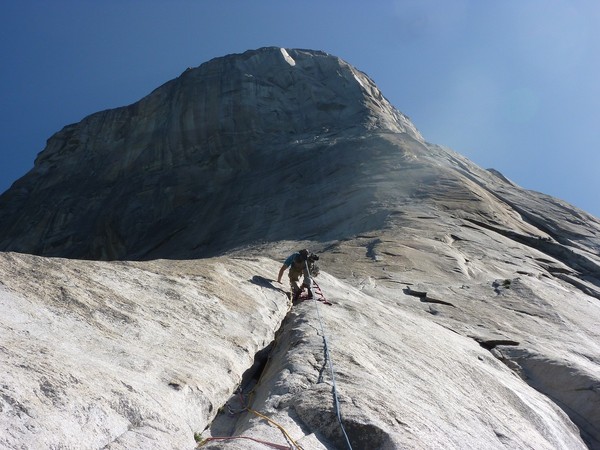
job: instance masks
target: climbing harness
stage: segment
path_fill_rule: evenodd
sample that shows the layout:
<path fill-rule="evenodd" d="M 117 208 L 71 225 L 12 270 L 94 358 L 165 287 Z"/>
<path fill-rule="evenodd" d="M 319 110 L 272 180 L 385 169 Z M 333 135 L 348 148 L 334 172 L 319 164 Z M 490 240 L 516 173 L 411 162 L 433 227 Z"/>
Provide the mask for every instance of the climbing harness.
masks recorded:
<path fill-rule="evenodd" d="M 344 426 L 342 420 L 336 382 L 333 364 L 329 351 L 329 347 L 322 320 L 317 300 L 313 298 L 320 326 L 324 344 L 324 350 L 331 374 L 332 382 L 332 392 L 334 400 L 336 415 L 349 450 L 353 450 Z M 322 291 L 316 282 L 313 280 L 315 286 L 324 298 Z"/>
<path fill-rule="evenodd" d="M 303 291 L 305 284 L 300 288 L 300 292 L 298 292 L 297 296 L 292 295 L 291 297 L 294 304 L 298 302 L 309 300 L 312 298 L 323 303 L 329 305 L 333 305 L 325 297 L 321 289 L 318 285 L 310 275 L 312 275 L 307 261 L 305 261 L 305 268 L 310 277 L 310 281 L 312 285 L 308 290 L 308 295 L 304 295 Z M 312 292 L 312 297 L 309 296 Z"/>

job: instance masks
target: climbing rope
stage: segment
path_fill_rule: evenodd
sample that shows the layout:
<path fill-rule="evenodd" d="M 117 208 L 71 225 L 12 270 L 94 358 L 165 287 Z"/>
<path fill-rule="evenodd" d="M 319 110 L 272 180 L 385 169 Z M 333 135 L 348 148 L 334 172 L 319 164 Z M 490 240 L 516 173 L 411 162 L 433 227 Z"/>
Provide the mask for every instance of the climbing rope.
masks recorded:
<path fill-rule="evenodd" d="M 218 441 L 239 440 L 244 439 L 249 440 L 266 445 L 267 446 L 280 450 L 294 450 L 289 446 L 285 446 L 254 438 L 245 436 L 234 436 L 232 437 L 210 437 L 206 438 L 200 442 L 198 444 L 196 448 L 199 448 L 207 444 L 212 441 Z"/>
<path fill-rule="evenodd" d="M 332 380 L 332 390 L 334 401 L 337 418 L 348 447 L 351 450 L 352 448 L 342 420 L 336 382 L 333 364 L 329 351 L 329 347 L 322 320 L 316 296 L 313 296 L 313 301 L 316 309 L 319 322 L 324 343 L 324 348 L 325 356 L 328 362 Z M 314 280 L 312 281 L 322 298 L 326 300 L 321 289 Z"/>
<path fill-rule="evenodd" d="M 290 444 L 286 446 L 246 436 L 211 437 L 206 438 L 200 441 L 196 448 L 200 448 L 212 441 L 223 441 L 243 439 L 247 440 L 251 440 L 279 450 L 304 450 L 291 436 L 289 432 L 280 424 L 268 417 L 249 407 L 255 390 L 260 383 L 265 372 L 264 369 L 255 385 L 247 395 L 247 400 L 244 395 L 241 385 L 238 390 L 239 398 L 241 409 L 235 411 L 228 402 L 226 406 L 230 415 L 232 416 L 246 412 L 252 413 L 279 429 Z M 290 304 L 288 311 L 292 308 Z"/>
<path fill-rule="evenodd" d="M 266 416 L 250 408 L 247 408 L 248 411 L 267 421 L 269 424 L 273 425 L 278 428 L 291 443 L 292 443 L 293 447 L 288 448 L 295 448 L 298 450 L 304 450 L 290 435 L 283 426 Z"/>
<path fill-rule="evenodd" d="M 199 442 L 196 448 L 200 448 L 212 441 L 223 441 L 241 439 L 250 440 L 280 450 L 304 450 L 293 438 L 283 426 L 266 416 L 254 410 L 246 402 L 242 391 L 240 387 L 240 398 L 242 409 L 235 411 L 227 404 L 228 411 L 232 415 L 244 412 L 250 412 L 261 418 L 279 429 L 291 444 L 286 446 L 246 436 L 216 437 L 209 437 L 204 439 Z M 324 344 L 324 351 L 326 360 L 327 360 L 332 380 L 332 391 L 337 419 L 349 450 L 353 450 L 342 420 L 333 364 L 329 350 L 329 346 L 325 331 L 316 296 L 313 296 L 313 301 L 316 309 Z M 325 297 L 319 285 L 313 279 L 312 282 L 317 292 L 325 303 L 330 304 Z M 250 398 L 254 393 L 254 387 L 248 395 Z M 255 385 L 260 384 L 261 376 Z M 292 305 L 289 305 L 290 310 Z M 308 264 L 306 268 L 308 271 Z"/>
<path fill-rule="evenodd" d="M 212 441 L 220 441 L 244 439 L 257 442 L 279 450 L 304 450 L 291 436 L 287 430 L 280 424 L 266 416 L 252 409 L 248 405 L 244 409 L 234 412 L 230 408 L 230 414 L 234 415 L 243 412 L 250 412 L 261 418 L 279 429 L 291 444 L 286 446 L 246 436 L 211 437 L 205 438 L 199 442 L 196 448 L 200 448 Z"/>

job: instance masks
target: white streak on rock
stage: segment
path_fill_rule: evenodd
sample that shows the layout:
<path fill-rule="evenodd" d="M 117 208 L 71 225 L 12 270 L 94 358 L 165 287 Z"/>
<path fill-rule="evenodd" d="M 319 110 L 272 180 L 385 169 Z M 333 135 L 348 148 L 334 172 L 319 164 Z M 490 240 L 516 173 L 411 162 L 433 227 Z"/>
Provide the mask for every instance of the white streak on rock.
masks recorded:
<path fill-rule="evenodd" d="M 286 48 L 280 48 L 280 50 L 283 56 L 287 63 L 291 66 L 295 66 L 296 64 L 295 60 L 291 57 L 285 49 Z"/>

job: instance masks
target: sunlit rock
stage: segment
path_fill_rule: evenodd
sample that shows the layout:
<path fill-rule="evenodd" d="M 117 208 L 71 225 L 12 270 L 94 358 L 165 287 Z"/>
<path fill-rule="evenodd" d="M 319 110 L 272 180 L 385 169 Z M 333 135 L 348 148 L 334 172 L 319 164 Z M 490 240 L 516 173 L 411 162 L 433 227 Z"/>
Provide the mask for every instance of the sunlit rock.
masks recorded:
<path fill-rule="evenodd" d="M 451 150 L 426 142 L 406 116 L 394 109 L 365 74 L 324 52 L 270 48 L 219 58 L 189 70 L 133 105 L 95 114 L 53 135 L 31 171 L 0 197 L 0 403 L 0 448 L 193 449 L 199 441 L 205 449 L 263 449 L 265 444 L 318 449 L 484 448 L 600 449 L 600 221 L 558 199 L 520 188 L 495 170 L 484 170 Z M 293 306 L 284 292 L 289 288 L 274 281 L 284 258 L 301 247 L 320 253 L 319 290 L 333 305 L 307 300 Z"/>

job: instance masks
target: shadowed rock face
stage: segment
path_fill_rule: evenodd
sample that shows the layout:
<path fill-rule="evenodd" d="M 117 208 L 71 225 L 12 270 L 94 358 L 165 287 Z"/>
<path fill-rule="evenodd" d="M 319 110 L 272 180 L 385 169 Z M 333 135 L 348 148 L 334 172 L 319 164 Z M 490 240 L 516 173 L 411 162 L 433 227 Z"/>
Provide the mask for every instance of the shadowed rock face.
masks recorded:
<path fill-rule="evenodd" d="M 0 448 L 195 448 L 194 436 L 236 438 L 207 442 L 204 449 L 260 449 L 265 441 L 285 446 L 290 437 L 306 450 L 347 447 L 338 421 L 329 362 L 333 362 L 342 421 L 354 449 L 600 448 L 600 221 L 563 201 L 518 187 L 494 170 L 483 170 L 453 151 L 426 142 L 404 115 L 395 110 L 366 76 L 339 59 L 321 52 L 269 48 L 216 59 L 186 72 L 133 105 L 93 115 L 51 137 L 32 170 L 0 198 L 0 292 Z M 303 302 L 292 307 L 274 278 L 284 257 L 302 246 L 321 253 L 319 284 L 333 306 Z M 130 261 L 85 261 L 50 257 L 121 259 Z M 277 428 L 244 406 L 281 424 L 289 436 Z"/>
<path fill-rule="evenodd" d="M 296 225 L 299 216 L 309 215 L 308 206 L 317 199 L 330 200 L 321 207 L 340 206 L 336 194 L 356 190 L 355 181 L 360 185 L 369 181 L 355 171 L 355 166 L 369 162 L 371 156 L 361 139 L 372 131 L 403 133 L 417 142 L 422 138 L 408 119 L 391 106 L 368 77 L 341 60 L 321 52 L 268 48 L 214 60 L 189 70 L 133 105 L 94 114 L 54 135 L 36 161 L 34 169 L 0 198 L 0 247 L 4 249 L 45 255 L 105 259 L 199 256 L 256 240 L 321 235 L 325 229 L 338 236 L 331 223 Z M 364 218 L 368 215 L 369 193 L 350 194 L 349 199 Z"/>

